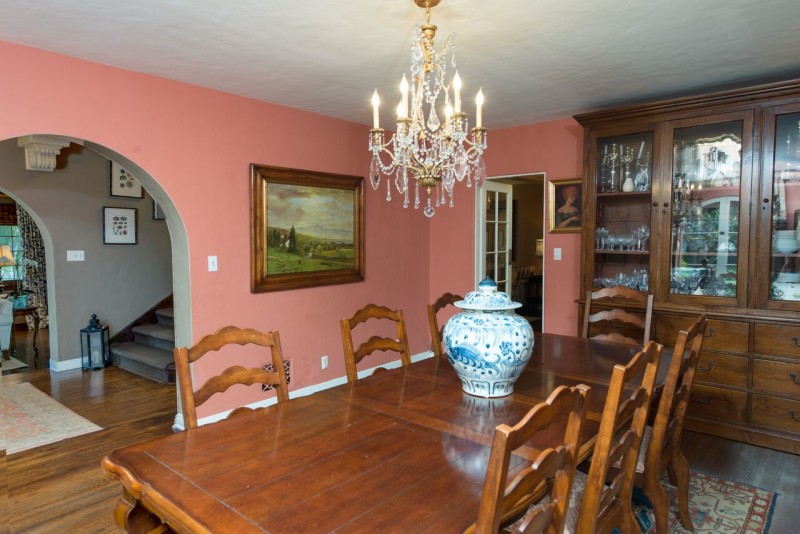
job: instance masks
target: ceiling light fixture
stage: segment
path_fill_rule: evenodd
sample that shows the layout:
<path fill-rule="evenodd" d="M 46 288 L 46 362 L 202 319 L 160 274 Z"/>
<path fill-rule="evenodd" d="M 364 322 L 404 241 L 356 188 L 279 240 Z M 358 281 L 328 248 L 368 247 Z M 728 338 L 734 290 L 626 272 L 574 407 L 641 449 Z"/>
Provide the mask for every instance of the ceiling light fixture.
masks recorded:
<path fill-rule="evenodd" d="M 401 100 L 397 107 L 397 128 L 393 137 L 384 143 L 384 131 L 379 124 L 379 97 L 376 89 L 372 97 L 373 113 L 373 127 L 370 131 L 369 149 L 373 154 L 370 170 L 370 179 L 374 189 L 378 189 L 381 173 L 387 177 L 387 201 L 391 201 L 391 177 L 393 173 L 396 190 L 403 196 L 403 207 L 409 207 L 409 172 L 414 176 L 414 208 L 420 208 L 420 186 L 427 191 L 427 203 L 422 212 L 428 217 L 433 217 L 436 208 L 448 204 L 453 207 L 453 186 L 466 178 L 466 186 L 470 187 L 473 179 L 478 186 L 487 175 L 482 155 L 487 146 L 486 130 L 482 125 L 483 92 L 479 90 L 476 97 L 476 122 L 469 137 L 468 119 L 461 106 L 461 80 L 457 71 L 450 82 L 446 82 L 446 70 L 448 61 L 456 69 L 454 46 L 455 33 L 449 36 L 442 51 L 435 51 L 434 40 L 437 26 L 430 24 L 431 8 L 439 4 L 440 0 L 414 0 L 417 5 L 426 9 L 426 24 L 415 26 L 412 33 L 411 56 L 411 84 L 404 75 L 400 86 Z M 453 94 L 452 103 L 449 95 L 452 88 Z M 437 109 L 439 101 L 444 105 Z M 387 164 L 382 156 L 388 157 Z"/>

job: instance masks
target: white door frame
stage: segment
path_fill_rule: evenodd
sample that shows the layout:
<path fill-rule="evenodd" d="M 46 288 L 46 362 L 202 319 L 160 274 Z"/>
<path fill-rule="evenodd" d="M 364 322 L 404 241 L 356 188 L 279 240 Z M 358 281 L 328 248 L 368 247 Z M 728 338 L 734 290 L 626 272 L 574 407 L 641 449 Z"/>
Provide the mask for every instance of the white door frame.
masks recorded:
<path fill-rule="evenodd" d="M 493 277 L 498 284 L 498 289 L 510 294 L 511 264 L 512 231 L 513 211 L 513 185 L 500 183 L 494 180 L 489 180 L 480 189 L 480 193 L 478 197 L 476 224 L 476 251 L 481 251 L 480 255 L 476 253 L 476 286 L 486 275 L 486 255 L 487 255 L 485 238 L 486 214 L 485 202 L 487 189 L 500 193 L 506 193 L 507 200 L 505 224 L 506 222 L 505 242 L 503 247 L 499 241 L 499 223 L 495 229 L 495 251 L 505 250 L 505 277 L 503 281 L 497 280 L 497 273 L 499 267 L 495 261 L 495 276 Z M 500 283 L 506 283 L 506 287 L 501 287 Z"/>
<path fill-rule="evenodd" d="M 475 250 L 474 262 L 475 288 L 485 275 L 485 235 L 484 231 L 485 221 L 485 201 L 484 188 L 483 184 L 475 189 Z M 535 175 L 542 175 L 544 191 L 542 210 L 542 223 L 545 252 L 547 248 L 547 174 L 543 171 L 533 171 L 535 172 L 519 173 L 487 177 L 485 182 L 493 182 L 504 179 L 529 177 Z M 546 288 L 544 281 L 546 277 L 546 251 L 542 264 L 543 285 L 542 290 L 542 298 L 544 303 Z M 511 223 L 512 209 L 510 201 L 509 214 L 509 229 L 506 239 L 511 240 L 512 232 Z M 543 312 L 542 323 L 543 331 L 546 318 Z M 508 279 L 511 280 L 511 273 L 508 271 Z M 510 256 L 508 260 L 510 266 Z"/>

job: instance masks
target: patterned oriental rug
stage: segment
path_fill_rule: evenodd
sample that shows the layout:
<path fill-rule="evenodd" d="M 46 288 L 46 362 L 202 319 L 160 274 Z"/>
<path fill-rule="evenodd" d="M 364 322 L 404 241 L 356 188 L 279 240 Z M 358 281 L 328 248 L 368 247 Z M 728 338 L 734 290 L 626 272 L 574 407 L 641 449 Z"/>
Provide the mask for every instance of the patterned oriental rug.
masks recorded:
<path fill-rule="evenodd" d="M 693 532 L 697 534 L 708 533 L 749 534 L 766 534 L 769 530 L 770 522 L 779 494 L 743 484 L 715 478 L 709 475 L 691 471 L 689 493 L 689 509 L 693 522 Z M 651 505 L 639 488 L 634 488 L 634 513 L 643 533 L 655 532 L 655 521 Z M 670 486 L 666 477 L 663 483 L 670 501 L 669 526 L 669 533 L 688 533 L 681 524 L 678 507 L 677 488 Z"/>
<path fill-rule="evenodd" d="M 8 455 L 76 436 L 100 430 L 101 428 L 70 410 L 27 382 L 10 385 L 3 384 L 0 394 L 0 411 L 3 415 L 3 432 L 0 436 L 0 449 L 6 449 Z"/>

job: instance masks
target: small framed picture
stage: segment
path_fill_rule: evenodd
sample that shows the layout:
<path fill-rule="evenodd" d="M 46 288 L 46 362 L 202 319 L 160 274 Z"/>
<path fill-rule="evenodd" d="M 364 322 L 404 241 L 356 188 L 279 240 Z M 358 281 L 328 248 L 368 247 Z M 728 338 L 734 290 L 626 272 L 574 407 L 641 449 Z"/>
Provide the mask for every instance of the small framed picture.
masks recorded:
<path fill-rule="evenodd" d="M 155 199 L 153 199 L 153 219 L 156 220 L 166 220 L 166 217 L 163 211 L 160 207 Z"/>
<path fill-rule="evenodd" d="M 137 244 L 137 208 L 103 207 L 103 244 L 113 244 L 132 245 Z"/>
<path fill-rule="evenodd" d="M 110 169 L 110 195 L 117 197 L 144 198 L 144 191 L 142 185 L 131 173 L 118 163 L 112 161 Z"/>
<path fill-rule="evenodd" d="M 550 233 L 580 233 L 582 226 L 582 179 L 572 179 L 549 182 L 548 209 L 549 229 Z"/>

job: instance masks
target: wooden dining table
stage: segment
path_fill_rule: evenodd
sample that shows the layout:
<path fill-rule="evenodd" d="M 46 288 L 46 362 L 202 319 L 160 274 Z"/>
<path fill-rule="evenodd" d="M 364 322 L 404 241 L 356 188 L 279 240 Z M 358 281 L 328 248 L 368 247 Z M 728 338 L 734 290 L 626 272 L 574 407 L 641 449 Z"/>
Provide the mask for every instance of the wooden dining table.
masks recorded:
<path fill-rule="evenodd" d="M 510 396 L 490 399 L 471 396 L 462 391 L 460 382 L 449 362 L 426 359 L 398 369 L 383 370 L 363 379 L 240 416 L 116 450 L 103 459 L 103 469 L 122 483 L 123 492 L 114 511 L 117 524 L 129 532 L 145 532 L 163 522 L 177 532 L 373 532 L 461 532 L 475 520 L 495 427 L 502 423 L 513 424 L 560 385 L 589 384 L 589 412 L 583 434 L 582 458 L 590 455 L 613 366 L 627 363 L 640 347 L 552 334 L 536 334 L 533 356 Z M 513 464 L 520 467 L 561 431 L 555 424 L 550 435 L 538 436 L 515 454 Z"/>

